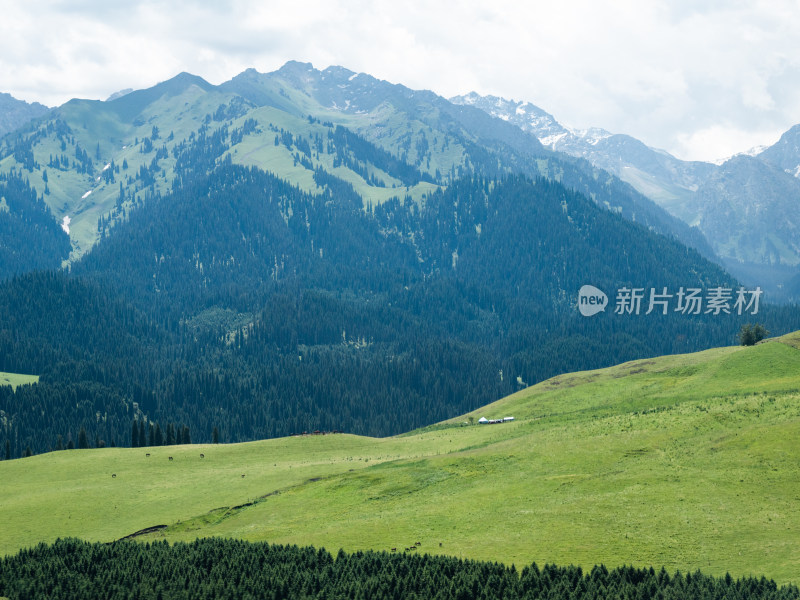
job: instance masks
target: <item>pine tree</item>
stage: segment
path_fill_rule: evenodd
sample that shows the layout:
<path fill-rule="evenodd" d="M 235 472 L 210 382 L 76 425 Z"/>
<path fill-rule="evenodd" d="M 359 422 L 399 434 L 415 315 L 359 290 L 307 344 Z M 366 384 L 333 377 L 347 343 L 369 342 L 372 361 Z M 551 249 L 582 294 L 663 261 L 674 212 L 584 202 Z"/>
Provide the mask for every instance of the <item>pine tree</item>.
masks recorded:
<path fill-rule="evenodd" d="M 164 445 L 164 437 L 161 429 L 160 424 L 156 424 L 155 428 L 155 432 L 154 437 L 155 435 L 154 444 L 152 444 L 156 446 L 160 446 Z"/>
<path fill-rule="evenodd" d="M 212 443 L 216 444 L 220 444 L 219 437 L 219 432 L 217 427 L 215 426 L 212 433 Z"/>
<path fill-rule="evenodd" d="M 134 419 L 131 430 L 131 447 L 134 448 L 140 447 L 139 444 L 139 428 L 137 423 Z"/>
<path fill-rule="evenodd" d="M 181 443 L 184 444 L 191 444 L 192 442 L 191 443 L 190 431 L 189 426 L 185 425 L 184 424 L 181 434 Z"/>
<path fill-rule="evenodd" d="M 88 444 L 87 435 L 84 427 L 81 427 L 78 438 L 78 449 L 88 449 Z"/>
<path fill-rule="evenodd" d="M 6 439 L 5 446 L 5 460 L 10 460 L 11 458 L 11 451 L 10 440 Z"/>

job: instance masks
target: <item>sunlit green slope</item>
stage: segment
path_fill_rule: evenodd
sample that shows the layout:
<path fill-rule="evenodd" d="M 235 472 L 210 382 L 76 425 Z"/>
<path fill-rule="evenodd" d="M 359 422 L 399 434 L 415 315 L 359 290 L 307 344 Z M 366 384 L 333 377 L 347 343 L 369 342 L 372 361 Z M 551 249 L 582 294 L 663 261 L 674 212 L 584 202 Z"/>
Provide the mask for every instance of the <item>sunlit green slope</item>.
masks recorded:
<path fill-rule="evenodd" d="M 151 526 L 169 526 L 140 539 L 182 540 L 215 535 L 358 550 L 366 548 L 403 550 L 419 540 L 421 551 L 516 563 L 635 564 L 736 575 L 754 574 L 797 583 L 800 570 L 800 447 L 800 335 L 795 334 L 747 348 L 732 347 L 634 362 L 603 370 L 558 376 L 459 419 L 393 438 L 375 439 L 338 434 L 287 438 L 249 444 L 67 451 L 0 463 L 0 499 L 5 522 L 0 532 L 0 552 L 8 553 L 37 542 L 68 535 L 94 540 L 113 540 Z M 492 419 L 513 416 L 515 421 L 492 425 L 476 424 L 482 416 Z"/>

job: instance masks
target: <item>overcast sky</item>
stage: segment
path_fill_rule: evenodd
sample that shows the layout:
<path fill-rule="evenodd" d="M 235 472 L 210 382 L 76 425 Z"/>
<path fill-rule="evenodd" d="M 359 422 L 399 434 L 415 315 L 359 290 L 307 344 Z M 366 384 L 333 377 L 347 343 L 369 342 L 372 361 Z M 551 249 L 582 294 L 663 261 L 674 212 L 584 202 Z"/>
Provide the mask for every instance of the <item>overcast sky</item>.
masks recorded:
<path fill-rule="evenodd" d="M 338 65 L 417 89 L 429 89 L 446 97 L 471 91 L 531 102 L 553 114 L 562 124 L 577 128 L 594 126 L 633 136 L 684 159 L 712 160 L 776 141 L 782 132 L 800 121 L 800 0 L 627 1 L 567 0 L 560 2 L 490 0 L 457 2 L 304 0 L 274 2 L 249 0 L 179 1 L 0 0 L 0 90 L 17 98 L 55 106 L 73 97 L 104 99 L 119 89 L 148 87 L 186 70 L 219 85 L 250 66 L 267 73 L 291 59 L 313 63 L 316 68 Z"/>

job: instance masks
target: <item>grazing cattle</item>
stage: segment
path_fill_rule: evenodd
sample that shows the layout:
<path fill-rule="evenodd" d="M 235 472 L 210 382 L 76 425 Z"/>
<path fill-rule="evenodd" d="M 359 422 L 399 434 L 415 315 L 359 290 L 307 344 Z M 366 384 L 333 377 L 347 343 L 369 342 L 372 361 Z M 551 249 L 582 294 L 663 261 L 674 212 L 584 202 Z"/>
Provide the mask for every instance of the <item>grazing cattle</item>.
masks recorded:
<path fill-rule="evenodd" d="M 442 543 L 440 541 L 439 543 L 439 547 L 442 547 Z"/>
<path fill-rule="evenodd" d="M 200 455 L 200 458 L 204 458 L 204 454 L 202 452 Z"/>
<path fill-rule="evenodd" d="M 418 541 L 414 544 L 417 546 L 421 546 L 421 542 L 419 541 Z"/>
<path fill-rule="evenodd" d="M 168 457 L 169 461 L 173 461 L 173 457 L 171 456 Z"/>
<path fill-rule="evenodd" d="M 146 457 L 150 457 L 150 453 L 146 453 Z"/>
<path fill-rule="evenodd" d="M 116 478 L 116 474 L 114 474 L 116 473 L 112 474 L 112 478 Z"/>
<path fill-rule="evenodd" d="M 391 548 L 391 552 L 396 552 L 396 546 L 395 548 Z"/>
<path fill-rule="evenodd" d="M 241 477 L 244 478 L 245 476 L 245 474 L 242 474 Z"/>

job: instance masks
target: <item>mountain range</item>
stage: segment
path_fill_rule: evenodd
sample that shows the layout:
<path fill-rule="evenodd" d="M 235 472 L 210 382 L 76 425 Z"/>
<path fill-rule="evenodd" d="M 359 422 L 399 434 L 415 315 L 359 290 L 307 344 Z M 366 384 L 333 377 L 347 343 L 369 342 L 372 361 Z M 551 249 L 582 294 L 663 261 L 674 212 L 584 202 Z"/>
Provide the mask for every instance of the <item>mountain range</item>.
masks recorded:
<path fill-rule="evenodd" d="M 713 254 L 703 237 L 615 178 L 604 176 L 589 164 L 543 148 L 534 137 L 475 108 L 457 106 L 430 92 L 412 90 L 338 67 L 320 71 L 307 64 L 290 62 L 276 72 L 263 74 L 250 69 L 217 87 L 185 72 L 148 90 L 135 91 L 106 102 L 73 100 L 54 110 L 32 130 L 6 137 L 0 155 L 0 174 L 22 165 L 32 186 L 43 196 L 59 223 L 68 216 L 73 259 L 82 256 L 100 237 L 99 219 L 113 222 L 120 188 L 140 199 L 151 180 L 140 171 L 151 167 L 152 148 L 161 151 L 161 173 L 153 189 L 164 191 L 170 181 L 172 160 L 176 146 L 202 127 L 243 117 L 275 129 L 304 134 L 318 133 L 307 116 L 344 127 L 425 174 L 424 180 L 409 182 L 407 193 L 417 199 L 433 188 L 477 169 L 494 174 L 517 172 L 558 179 L 604 205 L 659 232 L 672 235 L 709 256 Z M 308 167 L 299 164 L 287 144 L 270 147 L 271 140 L 250 137 L 232 145 L 233 162 L 264 168 L 307 190 L 315 189 Z M 328 157 L 317 166 L 335 173 L 353 186 L 366 201 L 379 202 L 397 193 L 391 189 L 404 183 L 396 178 L 376 180 Z M 127 164 L 125 177 L 112 179 L 105 170 L 106 164 L 115 171 Z M 152 139 L 153 127 L 165 135 Z M 70 131 L 65 140 L 63 127 Z"/>
<path fill-rule="evenodd" d="M 748 314 L 650 309 L 653 290 L 678 302 L 685 288 L 736 290 L 740 284 L 721 267 L 701 231 L 673 216 L 618 177 L 585 159 L 547 148 L 532 134 L 486 111 L 337 67 L 321 70 L 293 61 L 273 73 L 244 72 L 218 87 L 186 72 L 150 88 L 112 96 L 108 101 L 71 100 L 0 138 L 0 371 L 40 376 L 37 384 L 0 389 L 0 444 L 7 442 L 9 455 L 44 451 L 78 441 L 127 445 L 153 431 L 191 431 L 193 440 L 244 441 L 319 429 L 387 436 L 461 414 L 525 386 L 562 372 L 605 366 L 625 360 L 733 343 Z M 757 316 L 774 334 L 800 328 L 796 308 L 765 303 Z M 589 319 L 576 307 L 578 289 L 589 283 L 608 293 L 608 309 Z M 612 309 L 622 288 L 647 290 L 639 315 Z"/>
<path fill-rule="evenodd" d="M 493 96 L 480 96 L 475 92 L 450 99 L 456 104 L 476 107 L 531 134 L 546 147 L 588 160 L 592 164 L 614 174 L 681 220 L 700 229 L 723 265 L 744 282 L 762 285 L 775 298 L 783 300 L 796 299 L 800 291 L 800 179 L 800 126 L 791 127 L 774 146 L 759 149 L 751 155 L 742 153 L 718 164 L 694 161 L 683 161 L 662 150 L 649 147 L 631 136 L 611 133 L 599 128 L 576 130 L 563 126 L 550 114 L 530 103 L 508 100 Z"/>
<path fill-rule="evenodd" d="M 551 114 L 530 103 L 471 93 L 447 101 L 431 92 L 413 90 L 336 66 L 320 71 L 307 64 L 290 62 L 276 72 L 263 74 L 250 69 L 217 87 L 185 73 L 147 90 L 117 92 L 105 102 L 74 100 L 52 111 L 54 119 L 69 123 L 94 113 L 92 131 L 77 132 L 76 141 L 85 152 L 94 143 L 95 161 L 116 165 L 127 157 L 121 139 L 132 141 L 149 133 L 145 122 L 171 126 L 172 112 L 162 112 L 158 102 L 181 95 L 191 87 L 198 93 L 182 118 L 191 120 L 182 126 L 197 129 L 211 104 L 236 98 L 244 103 L 239 110 L 272 108 L 294 117 L 311 114 L 350 128 L 372 143 L 425 172 L 430 183 L 442 183 L 476 166 L 475 148 L 492 147 L 499 163 L 494 169 L 516 168 L 547 176 L 585 177 L 594 167 L 618 177 L 602 189 L 582 181 L 582 192 L 659 232 L 670 234 L 714 259 L 749 285 L 762 285 L 776 301 L 792 300 L 800 291 L 800 242 L 795 215 L 800 196 L 800 163 L 799 126 L 788 130 L 775 145 L 716 164 L 678 159 L 632 137 L 596 128 L 577 130 L 563 126 Z M 49 185 L 53 198 L 44 198 L 59 221 L 69 216 L 73 259 L 82 255 L 99 237 L 98 219 L 113 219 L 112 192 L 59 176 L 60 187 Z M 47 112 L 44 106 L 17 101 L 6 94 L 0 97 L 0 136 Z M 355 173 L 350 178 L 363 197 L 379 202 L 388 195 Z M 265 168 L 270 160 L 249 148 L 237 161 Z M 44 193 L 43 168 L 31 171 L 33 187 Z M 51 156 L 44 139 L 33 142 L 31 154 Z M 408 191 L 417 198 L 429 188 L 425 185 Z M 289 175 L 296 184 L 304 181 L 301 172 Z M 567 161 L 567 156 L 587 160 L 588 165 Z M 539 157 L 535 168 L 524 157 Z M 273 169 L 284 177 L 285 163 Z M 23 160 L 4 164 L 6 170 Z M 629 183 L 638 195 L 620 184 Z M 95 198 L 81 198 L 90 190 Z M 487 120 L 475 108 L 494 118 Z M 15 148 L 21 160 L 24 149 Z M 162 141 L 169 152 L 172 143 Z"/>

